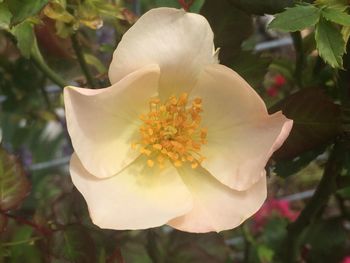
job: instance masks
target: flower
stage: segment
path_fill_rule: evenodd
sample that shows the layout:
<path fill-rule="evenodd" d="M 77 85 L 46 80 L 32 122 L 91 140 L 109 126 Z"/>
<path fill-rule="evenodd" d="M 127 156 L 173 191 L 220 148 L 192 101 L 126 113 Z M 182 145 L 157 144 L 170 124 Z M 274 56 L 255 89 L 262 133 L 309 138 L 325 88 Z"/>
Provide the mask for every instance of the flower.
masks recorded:
<path fill-rule="evenodd" d="M 298 212 L 295 212 L 290 209 L 290 205 L 288 201 L 287 200 L 269 199 L 268 199 L 262 207 L 257 212 L 254 216 L 254 229 L 257 231 L 262 229 L 265 224 L 266 224 L 268 219 L 275 213 L 276 213 L 283 218 L 285 218 L 291 222 L 295 221 L 299 214 Z"/>
<path fill-rule="evenodd" d="M 350 256 L 346 257 L 345 257 L 342 262 L 343 263 L 350 263 Z"/>
<path fill-rule="evenodd" d="M 292 120 L 288 120 L 281 112 L 268 115 L 265 105 L 258 95 L 237 73 L 218 63 L 214 48 L 212 31 L 206 19 L 202 16 L 171 8 L 158 8 L 145 13 L 124 36 L 115 51 L 109 70 L 109 76 L 112 86 L 104 89 L 93 90 L 67 86 L 64 91 L 67 125 L 75 152 L 71 158 L 70 171 L 73 183 L 85 198 L 93 222 L 102 228 L 113 229 L 144 229 L 167 224 L 182 231 L 195 232 L 220 231 L 236 227 L 258 210 L 266 198 L 266 185 L 265 166 L 272 153 L 281 146 L 292 128 Z"/>

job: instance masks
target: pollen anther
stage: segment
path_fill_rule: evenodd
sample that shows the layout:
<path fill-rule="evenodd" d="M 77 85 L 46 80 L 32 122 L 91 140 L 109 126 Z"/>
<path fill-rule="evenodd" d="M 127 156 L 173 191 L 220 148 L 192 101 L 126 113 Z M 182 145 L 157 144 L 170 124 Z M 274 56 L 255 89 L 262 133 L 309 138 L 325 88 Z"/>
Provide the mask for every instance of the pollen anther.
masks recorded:
<path fill-rule="evenodd" d="M 149 113 L 140 115 L 140 118 L 143 123 L 140 128 L 140 141 L 131 143 L 134 150 L 140 145 L 140 153 L 148 157 L 147 166 L 152 167 L 157 163 L 159 168 L 163 168 L 165 160 L 169 160 L 175 167 L 180 167 L 187 163 L 194 169 L 198 167 L 205 159 L 200 153 L 202 145 L 206 143 L 207 132 L 206 128 L 201 127 L 202 99 L 197 97 L 189 103 L 187 93 L 183 93 L 179 96 L 171 96 L 164 103 L 157 97 L 151 98 L 149 102 Z"/>

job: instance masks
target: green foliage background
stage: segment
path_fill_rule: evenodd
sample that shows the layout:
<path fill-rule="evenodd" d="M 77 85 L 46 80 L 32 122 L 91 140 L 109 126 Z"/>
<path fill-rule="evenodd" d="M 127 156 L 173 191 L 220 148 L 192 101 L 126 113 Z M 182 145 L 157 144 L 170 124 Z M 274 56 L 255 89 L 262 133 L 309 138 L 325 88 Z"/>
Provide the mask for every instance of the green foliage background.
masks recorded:
<path fill-rule="evenodd" d="M 349 153 L 350 89 L 350 62 L 348 41 L 350 33 L 349 1 L 343 0 L 294 1 L 290 0 L 196 0 L 192 1 L 158 0 L 129 1 L 111 0 L 0 0 L 0 97 L 2 140 L 0 151 L 0 263 L 45 262 L 118 262 L 182 262 L 298 262 L 337 263 L 350 254 L 349 228 L 350 212 L 350 157 Z M 161 228 L 144 231 L 117 231 L 101 230 L 91 223 L 84 200 L 71 183 L 66 165 L 72 150 L 65 125 L 63 112 L 62 88 L 71 83 L 88 88 L 100 88 L 108 85 L 107 69 L 114 49 L 125 32 L 143 12 L 158 6 L 183 7 L 207 17 L 215 34 L 215 45 L 220 48 L 220 62 L 235 70 L 247 80 L 264 99 L 271 113 L 282 110 L 286 116 L 294 120 L 292 133 L 282 148 L 275 153 L 268 166 L 273 183 L 269 190 L 276 197 L 316 188 L 315 192 L 310 199 L 293 203 L 300 214 L 296 221 L 290 222 L 280 215 L 271 213 L 262 231 L 254 231 L 254 219 L 247 222 L 240 228 L 218 234 L 214 233 L 197 235 Z M 275 35 L 292 38 L 293 47 L 284 52 L 277 50 L 257 51 L 256 47 L 261 41 L 261 30 L 270 37 Z M 273 80 L 277 74 L 285 80 L 274 97 L 269 95 L 268 89 L 277 85 Z M 259 20 L 266 14 L 275 15 L 268 28 L 259 28 Z"/>

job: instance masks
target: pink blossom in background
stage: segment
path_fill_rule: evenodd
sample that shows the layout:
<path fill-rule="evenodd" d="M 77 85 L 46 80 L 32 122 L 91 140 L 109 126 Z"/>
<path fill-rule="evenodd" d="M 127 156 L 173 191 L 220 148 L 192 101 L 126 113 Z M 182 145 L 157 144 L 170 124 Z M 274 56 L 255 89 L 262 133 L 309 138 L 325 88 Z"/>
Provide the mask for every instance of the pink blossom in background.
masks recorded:
<path fill-rule="evenodd" d="M 254 227 L 257 231 L 261 229 L 274 214 L 276 214 L 293 222 L 298 216 L 300 212 L 296 212 L 290 209 L 290 205 L 288 201 L 284 200 L 272 199 L 268 199 L 262 207 L 254 216 Z"/>
<path fill-rule="evenodd" d="M 350 256 L 346 256 L 348 257 L 344 258 L 342 262 L 340 263 L 350 263 Z"/>
<path fill-rule="evenodd" d="M 275 85 L 280 86 L 282 86 L 286 84 L 286 80 L 284 76 L 280 74 L 278 75 L 276 75 L 274 79 Z"/>

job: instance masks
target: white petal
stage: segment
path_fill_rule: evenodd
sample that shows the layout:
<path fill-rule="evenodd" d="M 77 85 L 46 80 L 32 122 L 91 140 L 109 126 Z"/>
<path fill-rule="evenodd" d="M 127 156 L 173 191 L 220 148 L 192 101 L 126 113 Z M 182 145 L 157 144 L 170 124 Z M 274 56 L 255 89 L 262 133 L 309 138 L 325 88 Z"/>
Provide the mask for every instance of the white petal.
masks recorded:
<path fill-rule="evenodd" d="M 222 184 L 218 181 L 202 168 L 193 169 L 189 168 L 182 168 L 179 172 L 193 196 L 194 202 L 193 209 L 188 214 L 172 220 L 168 224 L 175 228 L 183 231 L 201 233 L 213 231 L 217 232 L 234 228 L 238 226 L 257 211 L 261 206 L 266 198 L 266 176 L 261 177 L 259 181 L 250 188 L 245 191 L 236 191 Z"/>
<path fill-rule="evenodd" d="M 67 125 L 74 149 L 86 169 L 96 177 L 104 178 L 114 175 L 134 160 L 140 154 L 135 150 L 131 149 L 131 143 L 137 141 L 138 129 L 140 124 L 139 115 L 149 110 L 148 99 L 156 94 L 159 80 L 159 67 L 154 65 L 149 65 L 127 76 L 119 82 L 108 88 L 97 90 L 92 90 L 73 87 L 66 87 L 64 91 Z"/>
<path fill-rule="evenodd" d="M 202 165 L 206 169 L 221 182 L 236 190 L 246 190 L 259 180 L 264 172 L 264 168 L 272 153 L 280 147 L 289 134 L 292 127 L 292 121 L 288 119 L 280 112 L 273 115 L 268 115 L 266 108 L 262 100 L 250 86 L 236 73 L 227 67 L 220 65 L 208 66 L 202 73 L 196 87 L 192 92 L 191 96 L 198 96 L 202 98 L 203 104 L 202 125 L 208 129 L 207 144 L 203 146 L 202 153 L 206 158 Z"/>
<path fill-rule="evenodd" d="M 112 62 L 109 69 L 109 76 L 111 83 L 115 83 L 131 72 L 145 65 L 152 63 L 158 64 L 161 70 L 160 89 L 161 97 L 166 97 L 192 88 L 197 78 L 198 73 L 207 65 L 213 63 L 218 63 L 214 55 L 213 33 L 207 21 L 203 16 L 171 8 L 158 8 L 151 10 L 145 14 L 126 32 L 114 53 Z"/>
<path fill-rule="evenodd" d="M 106 179 L 100 179 L 93 176 L 86 171 L 75 154 L 71 158 L 70 170 L 73 183 L 82 194 L 87 202 L 92 221 L 101 228 L 121 230 L 134 229 L 142 229 L 159 226 L 164 224 L 171 219 L 184 214 L 191 210 L 193 203 L 191 195 L 178 175 L 177 171 L 171 165 L 166 169 L 160 171 L 155 168 L 146 167 L 143 158 L 138 159 L 119 174 Z"/>

